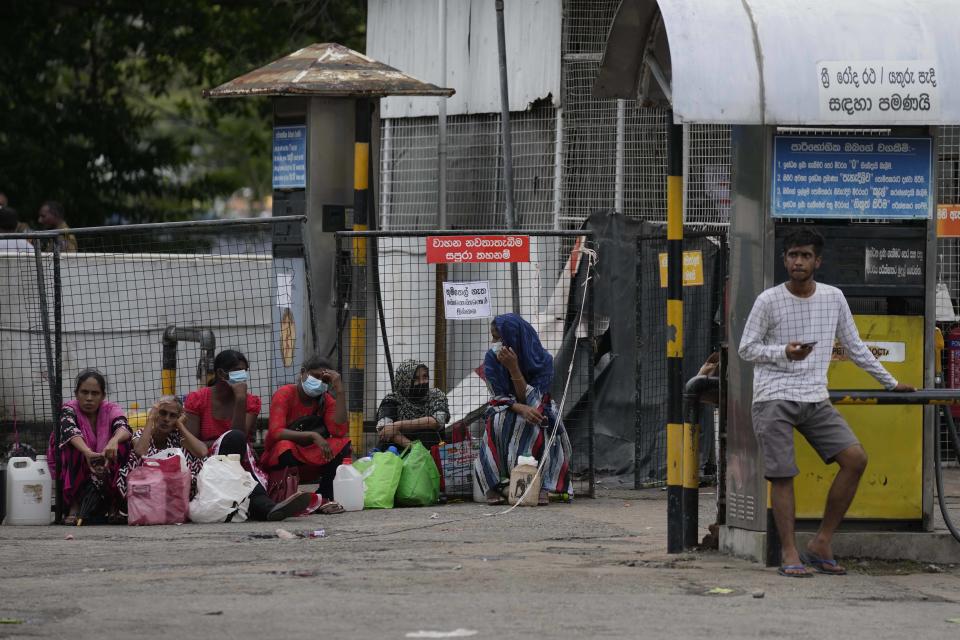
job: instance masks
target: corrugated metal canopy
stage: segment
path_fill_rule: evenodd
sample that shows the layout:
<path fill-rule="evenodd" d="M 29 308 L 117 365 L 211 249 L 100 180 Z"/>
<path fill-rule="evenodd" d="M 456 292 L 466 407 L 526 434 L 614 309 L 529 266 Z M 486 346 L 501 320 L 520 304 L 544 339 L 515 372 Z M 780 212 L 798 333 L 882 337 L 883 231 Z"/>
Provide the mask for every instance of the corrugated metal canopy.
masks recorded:
<path fill-rule="evenodd" d="M 619 97 L 672 105 L 676 122 L 733 124 L 810 125 L 913 124 L 960 125 L 960 8 L 956 0 L 633 0 L 622 0 L 609 35 L 603 62 L 593 90 L 596 97 Z M 662 82 L 657 82 L 657 71 L 662 71 Z"/>
<path fill-rule="evenodd" d="M 212 89 L 203 91 L 204 96 L 212 98 L 264 95 L 278 96 L 361 97 L 369 98 L 396 95 L 449 96 L 454 94 L 453 89 L 439 87 L 419 80 L 339 44 L 331 43 L 319 43 L 311 45 Z"/>

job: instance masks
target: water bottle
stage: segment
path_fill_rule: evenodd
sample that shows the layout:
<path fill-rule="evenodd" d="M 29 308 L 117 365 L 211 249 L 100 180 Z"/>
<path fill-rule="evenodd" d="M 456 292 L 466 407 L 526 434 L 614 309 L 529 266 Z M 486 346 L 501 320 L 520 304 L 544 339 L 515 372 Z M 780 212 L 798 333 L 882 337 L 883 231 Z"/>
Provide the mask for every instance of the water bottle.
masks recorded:
<path fill-rule="evenodd" d="M 395 455 L 399 456 L 399 452 L 398 448 L 394 445 L 390 445 L 386 451 Z"/>
<path fill-rule="evenodd" d="M 350 465 L 339 465 L 333 483 L 334 500 L 342 505 L 345 511 L 358 511 L 363 509 L 364 501 L 364 485 L 361 473 Z"/>
<path fill-rule="evenodd" d="M 4 525 L 49 525 L 51 521 L 52 480 L 47 465 L 46 456 L 38 456 L 36 461 L 28 457 L 14 457 L 9 460 L 6 471 L 5 494 L 6 511 Z"/>

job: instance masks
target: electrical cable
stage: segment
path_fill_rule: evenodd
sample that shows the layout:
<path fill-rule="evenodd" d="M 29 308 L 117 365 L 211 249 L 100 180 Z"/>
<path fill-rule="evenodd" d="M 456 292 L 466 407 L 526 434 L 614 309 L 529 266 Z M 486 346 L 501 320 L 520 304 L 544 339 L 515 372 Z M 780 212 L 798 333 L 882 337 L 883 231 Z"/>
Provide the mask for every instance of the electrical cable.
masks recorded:
<path fill-rule="evenodd" d="M 942 516 L 947 527 L 954 539 L 960 542 L 960 532 L 954 524 L 949 514 L 944 494 L 941 455 L 941 446 L 939 428 L 934 435 L 935 441 L 935 477 L 938 503 Z M 946 418 L 946 424 L 956 451 L 960 452 L 960 442 L 950 406 L 939 406 L 939 410 Z"/>
<path fill-rule="evenodd" d="M 542 474 L 543 469 L 548 461 L 551 448 L 557 435 L 574 368 L 576 347 L 574 345 L 574 353 L 570 359 L 566 380 L 560 402 L 557 408 L 557 419 L 550 437 L 544 446 L 543 455 L 536 472 L 520 498 L 509 508 L 494 515 L 504 515 L 512 511 L 523 502 Z M 573 326 L 574 334 L 580 326 L 587 298 L 587 287 L 592 277 L 591 272 L 598 260 L 597 251 L 581 246 L 577 251 L 586 257 L 587 269 L 583 284 L 583 293 L 579 310 Z"/>

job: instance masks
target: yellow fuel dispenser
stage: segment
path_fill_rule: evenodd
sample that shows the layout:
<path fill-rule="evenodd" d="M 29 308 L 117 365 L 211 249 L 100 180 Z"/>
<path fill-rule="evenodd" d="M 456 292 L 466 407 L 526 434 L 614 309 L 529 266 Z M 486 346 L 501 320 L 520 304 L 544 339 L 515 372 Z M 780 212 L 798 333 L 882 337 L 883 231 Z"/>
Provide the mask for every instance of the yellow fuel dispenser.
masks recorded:
<path fill-rule="evenodd" d="M 789 132 L 770 127 L 734 127 L 734 210 L 731 219 L 731 288 L 729 313 L 729 345 L 736 345 L 757 294 L 787 279 L 782 260 L 782 237 L 795 225 L 814 226 L 825 238 L 823 261 L 815 280 L 839 287 L 847 299 L 862 339 L 896 379 L 919 388 L 933 386 L 932 330 L 935 305 L 935 229 L 932 216 L 933 140 L 924 130 L 891 128 L 878 135 L 872 131 L 791 128 Z M 870 462 L 840 531 L 919 531 L 932 529 L 932 423 L 930 410 L 921 406 L 865 405 L 838 406 L 867 452 Z M 730 551 L 778 563 L 779 550 L 749 410 L 752 399 L 752 367 L 731 354 L 727 376 L 727 524 L 721 536 L 721 545 Z M 837 467 L 823 464 L 799 433 L 795 440 L 799 475 L 795 480 L 797 531 L 816 529 Z M 848 359 L 840 342 L 821 346 L 833 350 L 827 383 L 830 389 L 880 389 L 879 383 Z"/>
<path fill-rule="evenodd" d="M 880 362 L 898 380 L 918 388 L 924 387 L 925 324 L 924 319 L 926 281 L 920 274 L 907 275 L 911 267 L 922 267 L 926 237 L 926 221 L 879 224 L 859 224 L 832 221 L 816 225 L 827 239 L 822 266 L 815 279 L 840 287 L 844 291 L 861 337 Z M 923 407 L 899 405 L 869 406 L 838 406 L 867 452 L 870 462 L 846 519 L 888 528 L 921 529 L 923 524 Z M 828 491 L 838 468 L 834 465 L 825 465 L 801 435 L 795 433 L 795 446 L 800 474 L 795 480 L 797 520 L 820 520 Z M 881 389 L 880 384 L 848 358 L 844 347 L 838 342 L 825 347 L 832 350 L 832 362 L 827 374 L 829 389 Z M 787 280 L 780 260 L 777 256 L 774 281 Z M 790 226 L 781 223 L 774 232 L 777 244 Z M 867 271 L 884 273 L 867 277 Z"/>

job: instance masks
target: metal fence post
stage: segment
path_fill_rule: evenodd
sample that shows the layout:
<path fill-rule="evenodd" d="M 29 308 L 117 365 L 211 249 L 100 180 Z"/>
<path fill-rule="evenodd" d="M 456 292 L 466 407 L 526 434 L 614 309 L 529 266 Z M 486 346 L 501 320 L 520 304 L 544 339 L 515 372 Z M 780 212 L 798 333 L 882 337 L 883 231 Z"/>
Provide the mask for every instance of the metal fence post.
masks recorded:
<path fill-rule="evenodd" d="M 683 505 L 686 492 L 683 473 L 683 446 L 684 442 L 682 397 L 683 383 L 683 321 L 682 276 L 683 226 L 682 213 L 682 125 L 668 124 L 668 137 L 667 213 L 668 283 L 666 310 L 667 332 L 666 350 L 668 379 L 667 452 L 667 478 L 668 520 L 667 553 L 680 553 L 683 549 Z"/>
<path fill-rule="evenodd" d="M 588 345 L 589 351 L 587 355 L 588 371 L 588 402 L 589 406 L 587 419 L 588 423 L 588 475 L 589 485 L 588 496 L 595 497 L 596 476 L 595 451 L 595 419 L 596 413 L 594 384 L 595 380 L 595 368 L 594 364 L 596 348 L 593 284 L 593 276 L 587 278 L 584 295 L 587 295 L 588 339 Z M 571 361 L 575 361 L 575 352 Z"/>
<path fill-rule="evenodd" d="M 352 288 L 349 329 L 350 340 L 348 378 L 348 412 L 350 440 L 356 450 L 363 449 L 363 432 L 366 349 L 367 309 L 367 286 L 366 274 L 368 238 L 355 236 L 352 240 Z M 369 162 L 371 135 L 371 106 L 368 100 L 358 99 L 356 105 L 354 172 L 354 231 L 366 231 L 369 227 L 368 213 L 369 197 Z"/>
<path fill-rule="evenodd" d="M 54 284 L 54 360 L 56 369 L 51 387 L 51 395 L 52 403 L 58 412 L 63 401 L 62 394 L 62 298 L 62 286 L 60 266 L 61 253 L 59 245 L 55 243 L 53 254 Z M 55 522 L 59 524 L 62 520 L 63 507 L 61 497 L 62 493 L 62 480 L 59 473 L 56 480 Z M 59 444 L 62 435 L 58 413 L 55 413 L 54 417 L 55 441 Z M 48 465 L 52 462 L 48 460 Z"/>
<path fill-rule="evenodd" d="M 41 242 L 37 241 L 34 247 L 34 252 L 38 289 L 38 295 L 41 317 L 41 325 L 43 333 L 44 351 L 47 371 L 45 376 L 48 386 L 51 409 L 51 415 L 55 432 L 55 452 L 59 446 L 61 437 L 59 415 L 60 405 L 58 399 L 59 393 L 56 388 L 57 372 L 54 363 L 53 347 L 51 343 L 51 332 L 49 310 L 46 291 L 42 259 Z M 57 486 L 57 522 L 59 522 L 62 509 L 61 502 L 62 484 L 58 479 Z M 55 238 L 53 245 L 55 256 L 57 251 Z M 58 473 L 58 478 L 62 475 Z"/>

